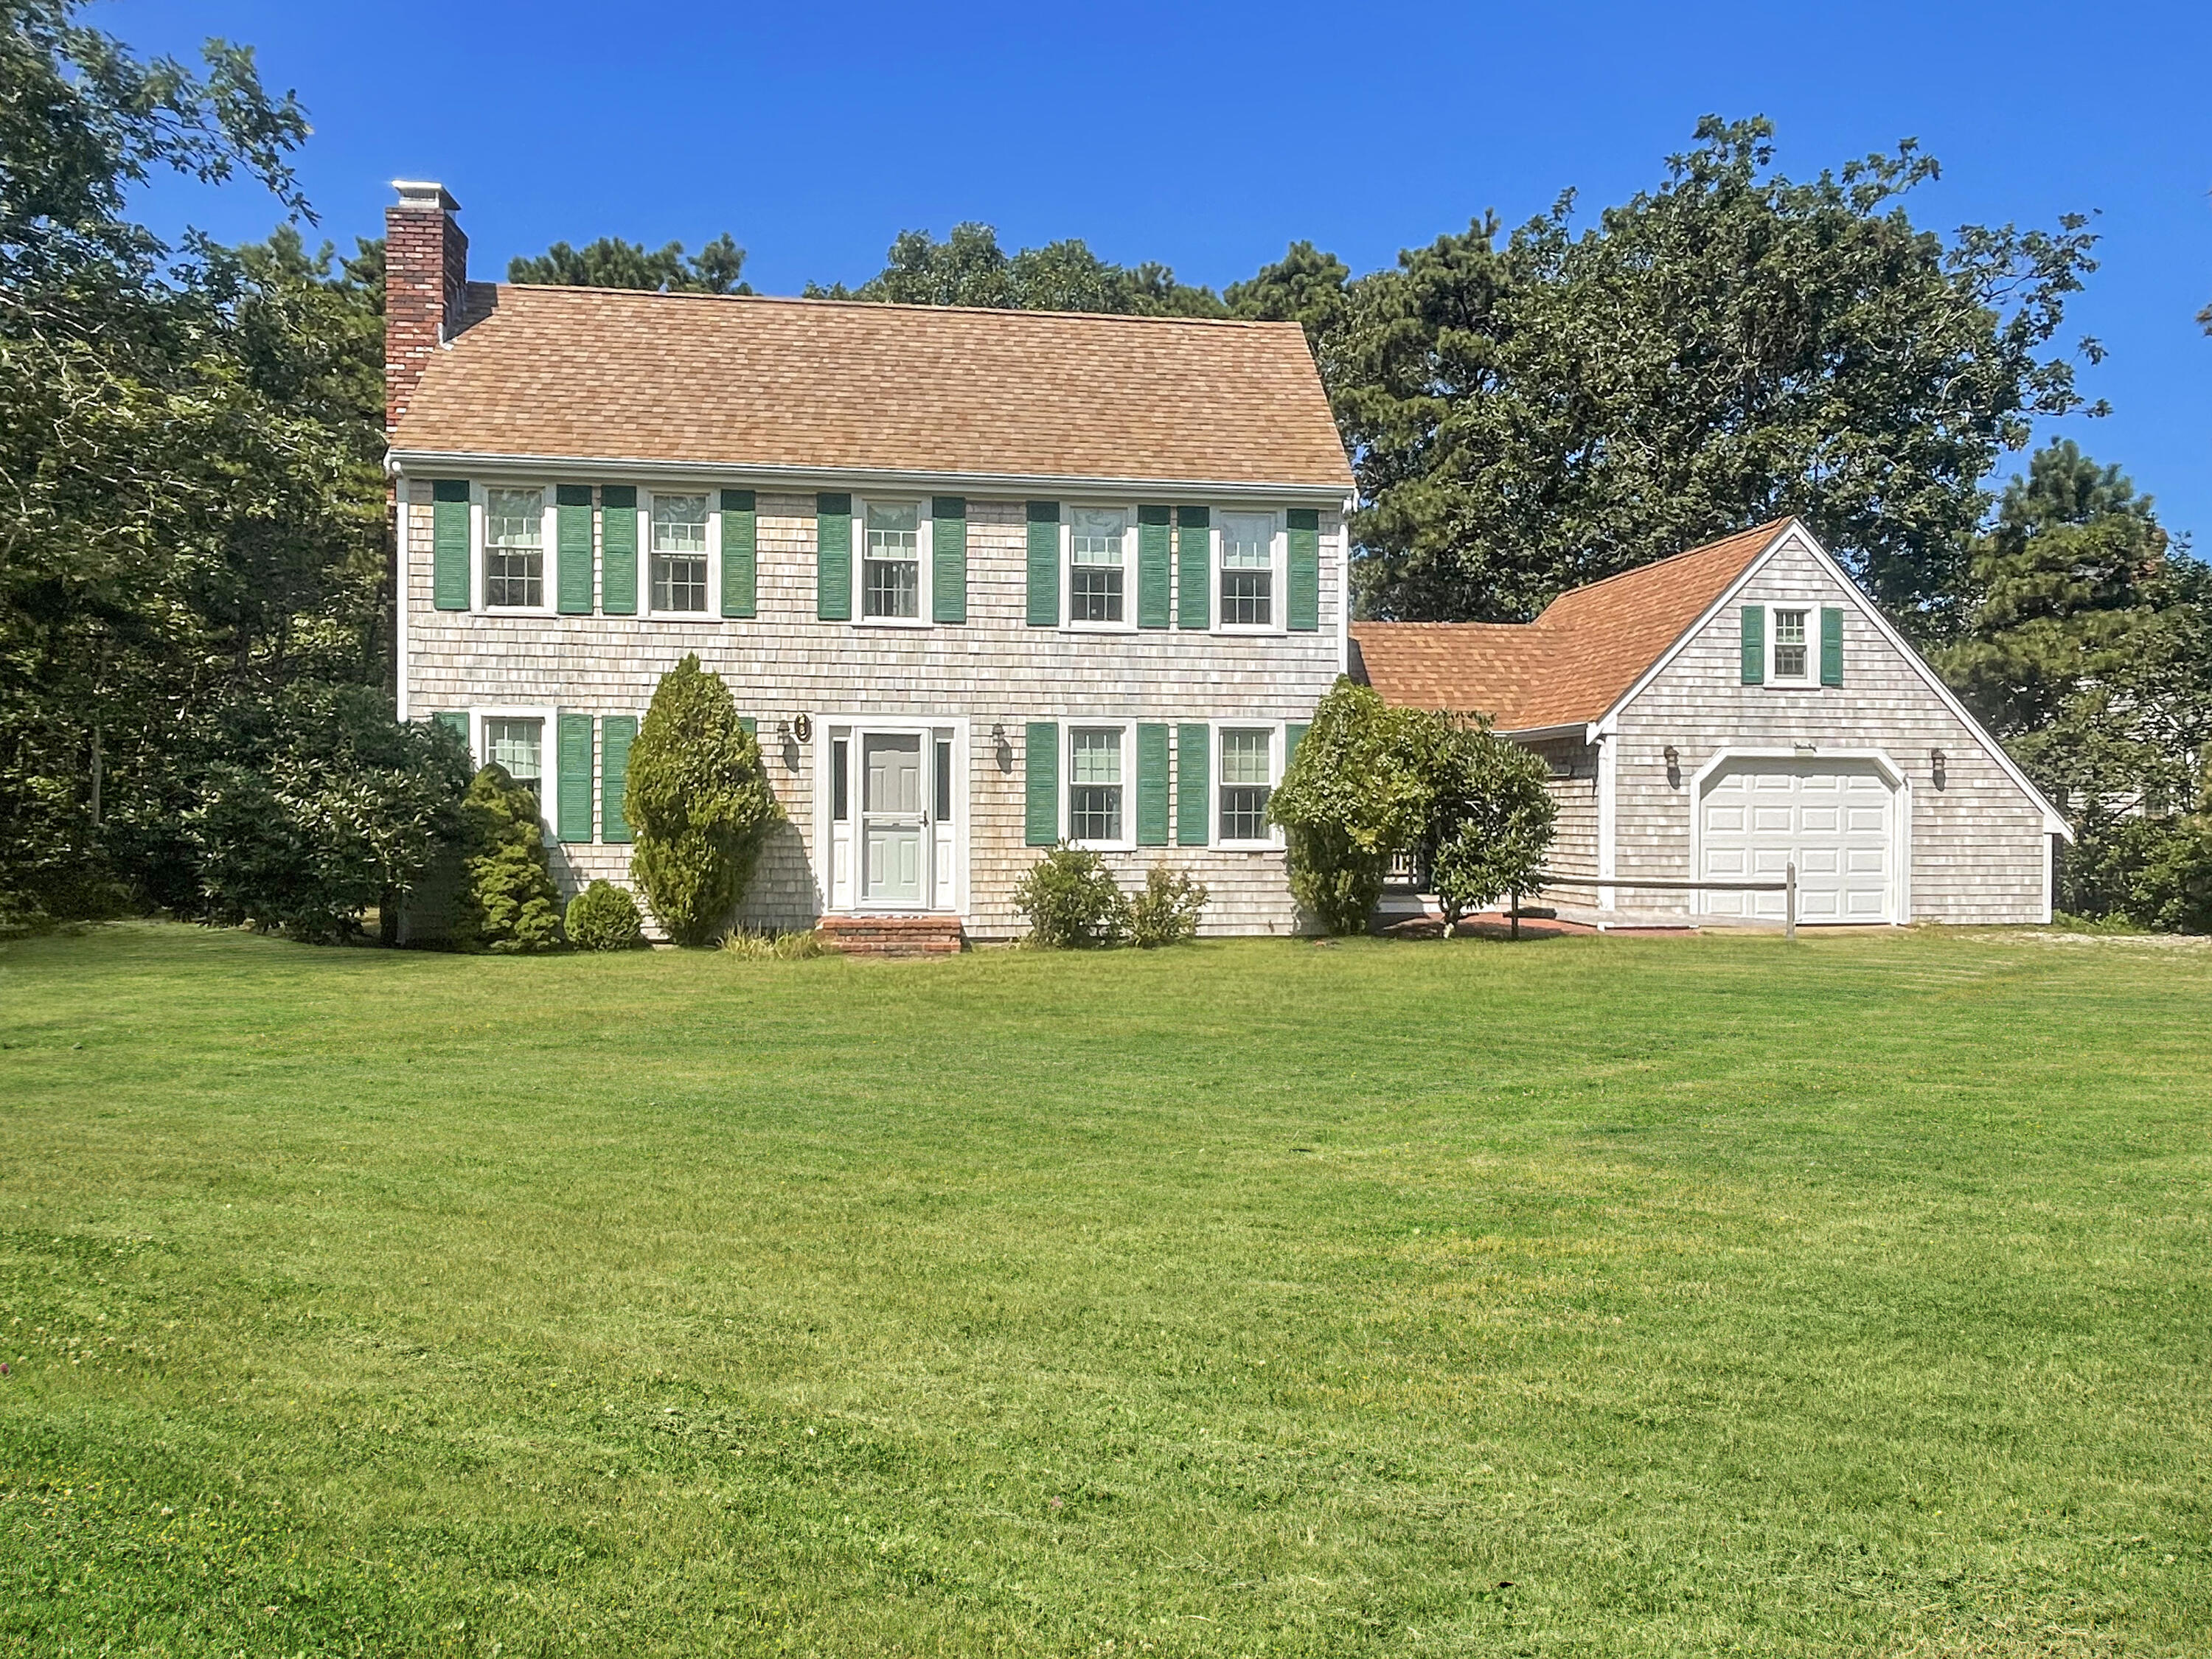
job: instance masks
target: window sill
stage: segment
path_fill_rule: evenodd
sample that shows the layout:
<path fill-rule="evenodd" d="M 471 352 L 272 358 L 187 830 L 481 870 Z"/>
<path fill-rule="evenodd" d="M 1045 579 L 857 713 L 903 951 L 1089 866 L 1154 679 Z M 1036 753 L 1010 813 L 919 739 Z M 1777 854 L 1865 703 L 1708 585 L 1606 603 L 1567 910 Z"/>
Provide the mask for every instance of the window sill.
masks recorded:
<path fill-rule="evenodd" d="M 1767 688 L 1772 690 L 1821 690 L 1817 681 L 1808 678 L 1777 678 L 1770 676 L 1765 683 Z"/>
<path fill-rule="evenodd" d="M 1243 853 L 1267 853 L 1282 850 L 1281 844 L 1270 841 L 1233 841 L 1221 840 L 1212 843 L 1214 850 Z"/>
<path fill-rule="evenodd" d="M 659 623 L 708 623 L 725 620 L 710 611 L 641 611 L 635 614 L 635 620 Z"/>
<path fill-rule="evenodd" d="M 895 629 L 927 629 L 939 625 L 928 617 L 862 617 L 851 619 L 849 625 L 855 628 L 876 628 Z"/>
<path fill-rule="evenodd" d="M 1223 623 L 1216 624 L 1212 631 L 1218 635 L 1252 636 L 1283 636 L 1289 631 L 1284 628 L 1272 624 L 1237 624 Z"/>
<path fill-rule="evenodd" d="M 1127 622 L 1089 622 L 1071 620 L 1062 624 L 1063 631 L 1083 634 L 1100 634 L 1113 635 L 1133 634 L 1139 631 L 1137 623 Z"/>
<path fill-rule="evenodd" d="M 534 618 L 553 617 L 562 614 L 553 606 L 491 606 L 488 605 L 476 608 L 472 614 L 505 617 L 508 617 Z"/>
<path fill-rule="evenodd" d="M 1107 841 L 1069 840 L 1066 844 L 1076 850 L 1099 853 L 1129 853 L 1139 850 L 1134 841 Z"/>

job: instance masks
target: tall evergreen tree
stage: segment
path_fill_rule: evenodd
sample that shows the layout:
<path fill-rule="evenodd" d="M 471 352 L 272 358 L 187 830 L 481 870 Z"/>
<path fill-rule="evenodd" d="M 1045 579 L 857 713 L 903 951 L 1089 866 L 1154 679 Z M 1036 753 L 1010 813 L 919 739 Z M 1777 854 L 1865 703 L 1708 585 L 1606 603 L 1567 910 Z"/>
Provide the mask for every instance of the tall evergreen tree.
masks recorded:
<path fill-rule="evenodd" d="M 696 255 L 687 255 L 682 243 L 672 241 L 657 251 L 617 238 L 599 238 L 580 249 L 557 240 L 542 256 L 514 258 L 508 266 L 508 282 L 526 285 L 556 285 L 675 292 L 750 295 L 754 291 L 741 277 L 745 252 L 726 231 L 706 244 Z"/>
<path fill-rule="evenodd" d="M 1008 254 L 1000 246 L 993 226 L 967 222 L 956 226 L 942 242 L 921 229 L 902 232 L 890 248 L 884 270 L 859 287 L 808 285 L 809 297 L 1020 310 L 1072 311 L 1139 315 L 1221 316 L 1228 313 L 1220 298 L 1210 288 L 1179 283 L 1168 266 L 1153 263 L 1126 267 L 1104 260 L 1079 240 L 1065 240 Z"/>

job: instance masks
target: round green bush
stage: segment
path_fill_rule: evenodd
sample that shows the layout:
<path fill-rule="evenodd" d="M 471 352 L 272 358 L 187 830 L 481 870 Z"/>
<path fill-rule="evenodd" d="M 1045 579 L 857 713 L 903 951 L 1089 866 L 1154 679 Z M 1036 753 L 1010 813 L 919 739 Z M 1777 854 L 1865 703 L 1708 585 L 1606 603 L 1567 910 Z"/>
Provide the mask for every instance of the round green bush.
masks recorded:
<path fill-rule="evenodd" d="M 568 901 L 563 922 L 568 943 L 575 949 L 586 951 L 616 951 L 641 948 L 645 944 L 641 914 L 630 892 L 605 880 L 595 880 Z"/>
<path fill-rule="evenodd" d="M 1031 944 L 1047 949 L 1110 948 L 1127 940 L 1132 919 L 1130 904 L 1097 853 L 1073 848 L 1063 842 L 1042 858 L 1024 876 L 1012 894 L 1014 906 L 1032 921 Z"/>

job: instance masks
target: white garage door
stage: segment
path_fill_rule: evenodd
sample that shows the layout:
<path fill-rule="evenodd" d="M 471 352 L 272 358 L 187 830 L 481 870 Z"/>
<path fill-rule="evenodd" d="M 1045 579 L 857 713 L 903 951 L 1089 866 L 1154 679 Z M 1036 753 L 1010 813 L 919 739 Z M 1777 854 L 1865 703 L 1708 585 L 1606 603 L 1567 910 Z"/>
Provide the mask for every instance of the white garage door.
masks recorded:
<path fill-rule="evenodd" d="M 1746 759 L 1726 763 L 1709 779 L 1699 806 L 1701 879 L 1782 880 L 1790 861 L 1798 866 L 1799 920 L 1809 923 L 1878 923 L 1892 921 L 1895 867 L 1894 791 L 1873 763 L 1817 759 Z M 1705 893 L 1705 909 L 1710 915 L 1783 919 L 1785 898 L 1778 893 Z"/>

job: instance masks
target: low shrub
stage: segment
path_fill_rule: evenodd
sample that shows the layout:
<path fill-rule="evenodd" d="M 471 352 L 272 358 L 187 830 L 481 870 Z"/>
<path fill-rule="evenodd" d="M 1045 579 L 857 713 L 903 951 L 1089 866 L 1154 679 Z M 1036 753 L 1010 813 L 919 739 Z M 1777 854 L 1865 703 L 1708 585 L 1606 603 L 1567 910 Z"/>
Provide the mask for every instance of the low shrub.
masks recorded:
<path fill-rule="evenodd" d="M 1024 876 L 1013 894 L 1013 904 L 1031 923 L 1030 944 L 1046 949 L 1103 949 L 1122 943 L 1129 935 L 1132 907 L 1097 854 L 1061 844 L 1041 859 Z"/>
<path fill-rule="evenodd" d="M 568 942 L 575 949 L 585 951 L 620 951 L 642 948 L 646 944 L 641 915 L 633 896 L 626 890 L 602 879 L 592 882 L 569 901 L 563 920 Z"/>
<path fill-rule="evenodd" d="M 830 953 L 830 948 L 819 931 L 805 930 L 789 932 L 752 931 L 734 927 L 726 930 L 715 941 L 715 950 L 735 958 L 744 960 L 796 960 L 813 958 Z"/>
<path fill-rule="evenodd" d="M 1194 938 L 1209 895 L 1205 884 L 1194 882 L 1187 872 L 1162 864 L 1151 867 L 1145 887 L 1129 904 L 1128 941 L 1141 949 L 1153 949 L 1184 942 Z"/>
<path fill-rule="evenodd" d="M 477 773 L 462 803 L 466 848 L 464 890 L 453 931 L 453 943 L 459 949 L 501 953 L 519 953 L 551 950 L 562 942 L 560 896 L 550 872 L 537 793 L 513 779 L 503 767 L 491 763 Z"/>

